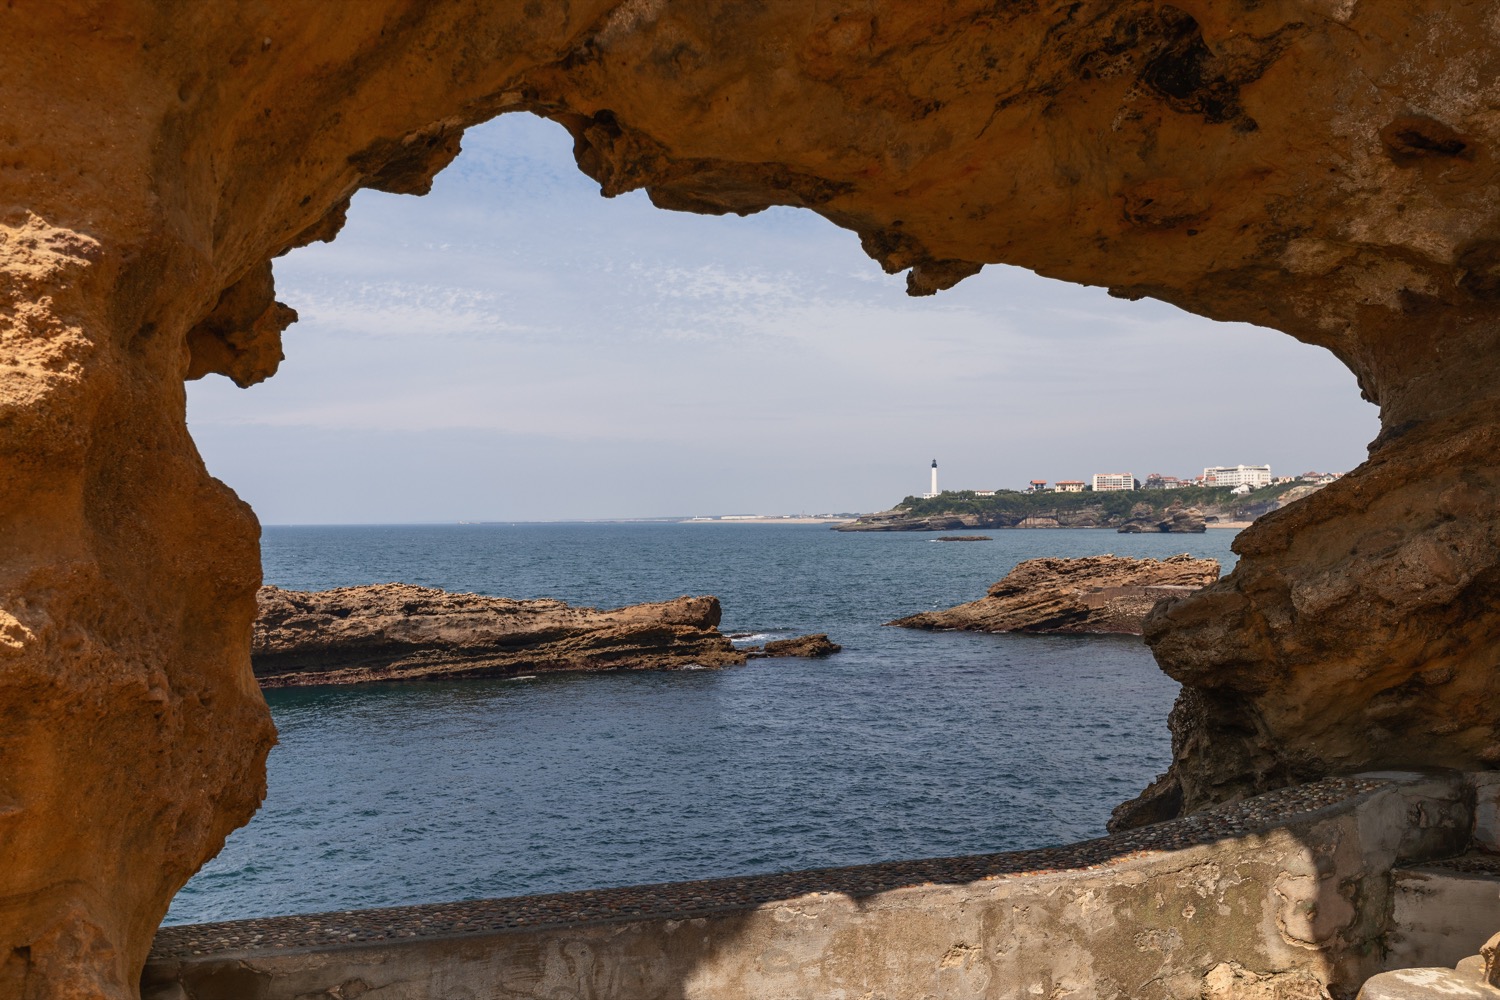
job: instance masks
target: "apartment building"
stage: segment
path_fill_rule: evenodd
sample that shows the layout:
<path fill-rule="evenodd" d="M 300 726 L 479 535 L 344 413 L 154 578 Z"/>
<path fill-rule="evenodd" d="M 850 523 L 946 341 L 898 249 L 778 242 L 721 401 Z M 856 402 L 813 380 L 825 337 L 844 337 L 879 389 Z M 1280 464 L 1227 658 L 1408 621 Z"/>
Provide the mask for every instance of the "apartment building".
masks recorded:
<path fill-rule="evenodd" d="M 1135 481 L 1133 475 L 1129 473 L 1103 473 L 1092 476 L 1092 484 L 1094 492 L 1117 491 L 1127 491 L 1135 488 Z"/>
<path fill-rule="evenodd" d="M 1258 465 L 1252 466 L 1238 465 L 1233 467 L 1210 467 L 1204 469 L 1202 485 L 1209 487 L 1235 487 L 1247 485 L 1254 489 L 1270 486 L 1273 480 L 1270 465 Z"/>

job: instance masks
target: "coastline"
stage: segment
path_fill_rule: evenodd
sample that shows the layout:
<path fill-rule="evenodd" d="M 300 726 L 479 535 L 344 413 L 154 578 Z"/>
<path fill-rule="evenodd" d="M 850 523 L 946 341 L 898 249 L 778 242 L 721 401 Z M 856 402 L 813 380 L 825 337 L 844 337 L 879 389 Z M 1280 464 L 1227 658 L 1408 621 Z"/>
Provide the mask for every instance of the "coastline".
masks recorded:
<path fill-rule="evenodd" d="M 849 517 L 828 517 L 808 516 L 790 517 L 768 516 L 734 516 L 727 518 L 687 518 L 672 523 L 682 524 L 758 524 L 781 525 L 833 524 L 851 523 L 858 519 Z"/>

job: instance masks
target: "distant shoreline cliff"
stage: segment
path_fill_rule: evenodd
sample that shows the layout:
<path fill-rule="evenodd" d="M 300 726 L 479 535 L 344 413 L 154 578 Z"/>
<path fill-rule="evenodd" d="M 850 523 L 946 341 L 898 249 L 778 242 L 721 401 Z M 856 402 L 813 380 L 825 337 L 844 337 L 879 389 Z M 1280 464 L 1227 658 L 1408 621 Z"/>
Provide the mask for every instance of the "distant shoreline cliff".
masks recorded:
<path fill-rule="evenodd" d="M 984 497 L 969 491 L 946 492 L 930 498 L 909 497 L 890 510 L 866 515 L 831 529 L 839 531 L 946 531 L 1011 528 L 1103 528 L 1126 532 L 1198 533 L 1214 522 L 1249 522 L 1320 488 L 1303 484 L 1282 484 L 1236 496 L 1230 489 L 1194 487 L 1174 490 L 1138 490 L 1070 493 L 1003 491 Z"/>

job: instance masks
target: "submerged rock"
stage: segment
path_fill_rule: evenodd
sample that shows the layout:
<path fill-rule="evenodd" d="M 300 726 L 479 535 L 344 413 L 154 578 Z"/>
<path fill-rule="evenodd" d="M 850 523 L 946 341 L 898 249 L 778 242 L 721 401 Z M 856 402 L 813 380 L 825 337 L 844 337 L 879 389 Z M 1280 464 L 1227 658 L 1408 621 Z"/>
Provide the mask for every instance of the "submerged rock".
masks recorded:
<path fill-rule="evenodd" d="M 1159 600 L 1180 598 L 1219 579 L 1219 562 L 1181 554 L 1164 560 L 1127 558 L 1110 555 L 1081 558 L 1043 558 L 1024 561 L 991 588 L 985 598 L 941 611 L 919 613 L 887 623 L 893 626 L 931 630 L 1007 631 L 1141 634 L 1143 620 Z"/>
<path fill-rule="evenodd" d="M 1142 517 L 1136 518 L 1136 512 L 1132 511 L 1132 519 L 1116 530 L 1120 533 L 1204 533 L 1207 529 L 1207 524 L 1204 514 L 1195 507 L 1170 511 L 1166 517 L 1159 520 L 1151 516 L 1149 508 Z"/>
<path fill-rule="evenodd" d="M 400 584 L 382 584 L 308 593 L 263 586 L 258 595 L 259 614 L 253 632 L 252 665 L 257 680 L 264 688 L 385 681 L 499 677 L 548 671 L 664 670 L 744 664 L 747 657 L 717 630 L 722 610 L 716 596 L 689 597 L 606 610 L 572 606 L 557 600 L 513 600 Z"/>
<path fill-rule="evenodd" d="M 792 638 L 770 641 L 758 649 L 746 650 L 752 658 L 769 658 L 792 657 L 817 658 L 840 652 L 842 648 L 839 644 L 832 642 L 826 634 L 819 633 Z"/>

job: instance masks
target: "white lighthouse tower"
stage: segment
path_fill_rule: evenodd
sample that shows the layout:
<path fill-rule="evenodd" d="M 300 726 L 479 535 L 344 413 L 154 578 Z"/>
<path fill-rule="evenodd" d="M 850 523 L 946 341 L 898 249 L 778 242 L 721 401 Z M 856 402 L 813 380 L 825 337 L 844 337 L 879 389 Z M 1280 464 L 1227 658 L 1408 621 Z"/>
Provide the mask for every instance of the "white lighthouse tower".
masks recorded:
<path fill-rule="evenodd" d="M 936 459 L 933 459 L 931 467 L 930 491 L 924 495 L 924 498 L 933 498 L 938 496 L 938 468 Z"/>

